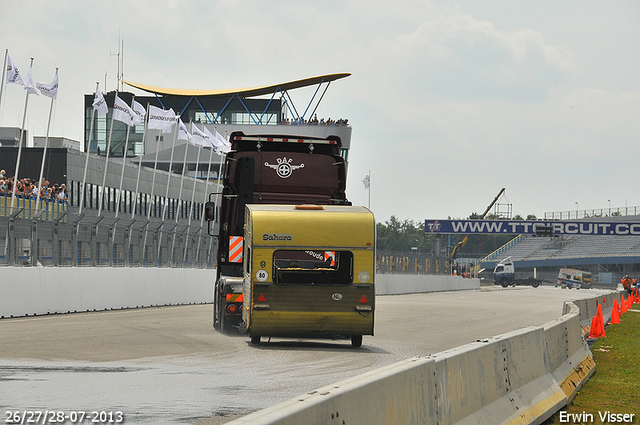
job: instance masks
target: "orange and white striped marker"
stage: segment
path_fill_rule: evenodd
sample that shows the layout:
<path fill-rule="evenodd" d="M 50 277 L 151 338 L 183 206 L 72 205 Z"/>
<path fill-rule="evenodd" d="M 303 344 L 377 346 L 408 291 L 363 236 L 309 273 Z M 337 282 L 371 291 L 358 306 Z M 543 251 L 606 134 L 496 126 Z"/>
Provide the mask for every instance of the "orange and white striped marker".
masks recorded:
<path fill-rule="evenodd" d="M 242 262 L 243 258 L 243 237 L 239 236 L 229 236 L 229 262 Z"/>

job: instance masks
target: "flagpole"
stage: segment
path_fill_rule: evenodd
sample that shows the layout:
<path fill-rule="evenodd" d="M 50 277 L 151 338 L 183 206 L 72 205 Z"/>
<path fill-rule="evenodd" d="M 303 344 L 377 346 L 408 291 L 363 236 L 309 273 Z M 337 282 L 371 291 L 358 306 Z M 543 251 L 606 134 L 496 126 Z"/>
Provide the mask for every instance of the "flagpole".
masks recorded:
<path fill-rule="evenodd" d="M 51 101 L 47 129 L 43 151 L 43 155 L 42 160 L 40 173 L 38 183 L 38 191 L 36 201 L 36 208 L 41 207 L 40 202 L 41 193 L 43 176 L 46 157 L 48 145 L 50 128 L 52 113 L 53 105 L 55 100 L 52 96 Z M 56 68 L 56 77 L 58 73 L 58 68 Z"/>
<path fill-rule="evenodd" d="M 195 194 L 197 183 L 197 177 L 199 165 L 199 158 L 202 151 L 202 150 L 201 146 L 198 150 L 196 161 L 195 173 L 192 191 L 192 195 L 188 216 L 188 225 L 189 227 L 192 219 L 193 210 L 193 206 L 195 199 Z M 193 134 L 193 129 L 194 125 L 192 121 L 191 123 L 192 131 Z"/>
<path fill-rule="evenodd" d="M 166 189 L 165 200 L 163 208 L 162 217 L 162 221 L 164 221 L 166 216 L 166 211 L 168 207 L 168 199 L 170 183 L 172 171 L 172 163 L 179 130 L 179 125 L 176 121 L 176 128 L 172 146 L 171 151 L 170 159 Z"/>
<path fill-rule="evenodd" d="M 370 204 L 371 206 L 371 172 L 369 169 L 369 177 L 368 200 L 368 207 L 369 211 L 371 209 Z"/>
<path fill-rule="evenodd" d="M 199 166 L 199 159 L 201 155 L 204 145 L 199 145 L 202 147 L 198 148 L 198 153 L 196 161 L 196 167 L 194 181 L 193 185 L 192 196 L 189 215 L 188 222 L 189 227 L 192 219 L 195 199 L 195 195 L 197 184 L 197 177 Z M 192 134 L 194 125 L 195 124 L 191 123 L 192 127 Z M 205 195 L 206 193 L 206 183 L 205 185 Z M 204 128 L 204 123 L 203 126 Z M 207 181 L 208 183 L 208 178 Z"/>
<path fill-rule="evenodd" d="M 120 182 L 118 192 L 118 196 L 116 202 L 116 206 L 115 217 L 117 218 L 119 214 L 119 209 L 120 203 L 122 196 L 122 190 L 124 173 L 128 143 L 130 132 L 131 127 L 127 124 L 127 128 L 125 140 L 125 144 L 123 154 Z M 132 98 L 131 107 L 133 111 L 135 95 Z"/>
<path fill-rule="evenodd" d="M 3 97 L 4 87 L 6 84 L 6 79 L 5 81 L 6 76 L 7 64 L 8 53 L 8 49 L 6 49 L 5 54 L 5 56 L 3 64 L 3 69 L 2 78 L 0 86 L 0 125 L 1 127 L 3 112 L 3 102 L 2 104 Z"/>
<path fill-rule="evenodd" d="M 203 207 L 207 201 L 209 180 L 214 149 L 213 143 L 214 142 L 210 141 L 210 156 L 207 168 L 207 173 L 204 192 L 204 196 Z M 202 240 L 202 232 L 199 238 L 198 246 L 196 252 L 196 264 L 199 257 Z M 201 212 L 200 228 L 202 228 L 204 221 L 204 211 Z M 203 122 L 203 132 L 205 128 L 205 124 Z M 215 221 L 215 207 L 214 209 L 214 223 Z M 218 177 L 219 180 L 219 174 Z"/>
<path fill-rule="evenodd" d="M 159 149 L 159 138 L 156 147 L 153 174 L 152 181 L 152 185 L 150 194 L 151 198 L 150 202 L 148 206 L 147 217 L 147 222 L 149 222 L 152 208 L 151 207 L 151 203 L 153 203 L 153 209 L 157 209 L 157 203 L 154 203 L 154 193 L 155 183 L 157 172 L 157 166 Z M 146 246 L 147 238 L 149 232 L 148 228 L 145 232 L 145 235 L 142 246 L 143 254 L 146 250 Z M 148 127 L 150 116 L 150 110 L 148 102 L 147 109 L 147 125 Z M 140 161 L 140 167 L 141 165 L 141 159 Z M 160 134 L 162 135 L 162 130 Z M 140 175 L 140 168 L 139 173 Z M 139 180 L 139 174 L 138 177 Z"/>
<path fill-rule="evenodd" d="M 23 116 L 23 120 L 18 143 L 18 151 L 15 170 L 14 175 L 14 179 L 12 187 L 12 196 L 11 201 L 12 213 L 13 210 L 15 199 L 17 183 L 19 178 L 19 168 L 20 164 L 22 147 L 22 143 L 24 135 L 24 128 L 26 119 L 26 115 L 30 90 L 25 87 L 27 91 L 25 99 L 25 104 Z M 31 67 L 35 58 L 31 58 L 30 68 Z"/>
<path fill-rule="evenodd" d="M 202 146 L 197 149 L 197 154 L 195 171 L 195 175 L 193 179 L 192 192 L 192 196 L 189 210 L 188 214 L 188 218 L 187 229 L 190 230 L 193 212 L 195 198 L 195 194 L 197 186 L 197 177 L 199 165 L 199 158 L 202 151 Z M 183 255 L 183 267 L 186 262 L 187 253 L 187 249 L 185 249 Z M 193 129 L 194 125 L 192 121 L 191 124 L 192 129 L 191 131 L 193 135 Z M 198 232 L 202 230 L 200 229 Z"/>
<path fill-rule="evenodd" d="M 177 139 L 179 131 L 179 124 L 176 120 L 176 128 L 172 146 L 167 180 L 166 189 L 165 199 L 162 214 L 161 221 L 164 223 L 169 202 L 169 197 L 168 199 L 170 183 L 172 171 L 172 163 L 174 155 L 175 145 L 177 143 Z M 162 245 L 161 240 L 161 234 L 160 239 L 158 245 L 158 251 L 156 259 L 159 268 L 160 265 L 160 257 Z M 171 261 L 171 257 L 173 254 L 173 252 L 169 252 L 169 261 Z M 176 118 L 179 119 L 179 117 Z"/>
<path fill-rule="evenodd" d="M 111 144 L 113 127 L 114 123 L 113 114 L 112 110 L 112 115 L 110 127 L 109 134 L 107 142 L 105 158 L 105 165 L 103 175 L 102 188 L 101 186 L 102 191 L 99 190 L 100 195 L 99 200 L 98 217 L 100 217 L 104 201 L 107 170 Z M 118 93 L 117 89 L 115 95 L 116 97 Z"/>
<path fill-rule="evenodd" d="M 185 151 L 183 159 L 183 164 L 181 177 L 181 181 L 178 199 L 178 211 L 176 215 L 176 223 L 178 223 L 179 219 L 179 214 L 182 213 L 182 200 L 181 195 L 182 197 L 183 188 L 185 173 L 186 164 L 188 149 L 190 144 L 188 140 L 187 139 L 187 143 L 185 143 Z"/>
<path fill-rule="evenodd" d="M 89 159 L 91 142 L 93 134 L 93 129 L 95 114 L 96 112 L 95 107 L 92 110 L 92 114 L 89 133 L 86 148 L 86 154 L 85 165 L 83 174 L 83 178 L 81 190 L 81 196 L 79 202 L 79 208 L 78 215 L 80 216 L 82 213 L 83 206 L 85 199 L 85 193 L 86 179 Z M 99 82 L 97 82 L 96 89 L 96 95 L 99 89 Z"/>
<path fill-rule="evenodd" d="M 220 178 L 222 167 L 223 157 L 225 156 L 221 156 L 218 173 L 218 184 L 220 184 Z M 217 192 L 216 197 L 216 205 L 217 205 L 219 201 L 220 193 Z M 219 133 L 217 132 L 217 128 L 213 127 L 216 131 L 216 137 Z M 225 140 L 226 138 L 226 129 L 225 131 Z"/>
<path fill-rule="evenodd" d="M 139 182 L 141 173 L 142 161 L 142 157 L 143 153 L 141 152 L 138 163 L 138 170 L 136 184 L 135 195 L 135 199 L 134 204 L 132 210 L 132 214 L 131 219 L 133 220 L 135 217 L 135 213 L 137 205 L 139 185 Z M 145 124 L 143 129 L 143 133 L 142 137 L 143 145 L 144 147 L 147 126 L 148 112 L 147 112 L 145 118 L 144 122 Z M 148 110 L 149 103 L 147 106 L 147 111 Z M 142 214 L 142 207 L 141 209 L 141 216 Z M 155 172 L 154 175 L 155 177 Z"/>
<path fill-rule="evenodd" d="M 207 194 L 210 177 L 211 167 L 214 150 L 214 146 L 212 144 L 210 147 L 210 156 L 207 169 L 207 173 L 204 192 L 204 195 L 203 206 L 207 201 L 208 192 Z M 204 218 L 204 213 L 202 213 L 201 216 L 201 221 L 200 225 L 203 226 Z M 205 126 L 203 123 L 203 128 L 204 130 Z M 218 177 L 219 179 L 219 174 Z"/>
<path fill-rule="evenodd" d="M 154 189 L 157 171 L 158 153 L 160 149 L 159 148 L 159 139 L 156 147 L 156 151 L 155 155 L 154 166 L 152 181 L 151 193 L 150 194 L 152 198 L 151 201 L 153 201 L 154 193 Z M 147 215 L 147 220 L 150 220 L 151 210 L 150 204 L 148 210 Z M 147 114 L 150 119 L 150 114 L 147 110 Z M 145 242 L 146 240 L 146 233 L 145 235 Z M 147 126 L 148 124 L 148 118 L 147 120 Z M 155 209 L 155 204 L 154 207 Z"/>
<path fill-rule="evenodd" d="M 188 139 L 185 144 L 185 152 L 183 158 L 183 164 L 181 176 L 180 188 L 178 198 L 178 208 L 176 212 L 176 218 L 175 220 L 177 226 L 180 216 L 183 210 L 182 205 L 183 205 L 182 198 L 182 194 L 185 174 L 186 162 L 188 150 L 190 143 Z M 174 233 L 172 241 L 171 251 L 172 257 L 175 249 L 176 231 Z M 180 119 L 178 126 L 182 123 Z M 183 257 L 183 264 L 184 262 L 184 255 Z M 178 132 L 181 130 L 178 128 Z M 185 128 L 186 131 L 186 125 Z"/>

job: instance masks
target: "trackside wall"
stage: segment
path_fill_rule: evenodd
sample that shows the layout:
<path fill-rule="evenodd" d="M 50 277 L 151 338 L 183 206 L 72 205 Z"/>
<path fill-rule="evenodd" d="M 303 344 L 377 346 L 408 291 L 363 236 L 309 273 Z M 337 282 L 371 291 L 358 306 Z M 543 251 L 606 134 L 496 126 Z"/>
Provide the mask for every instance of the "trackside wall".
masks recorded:
<path fill-rule="evenodd" d="M 405 424 L 469 425 L 474 424 L 540 424 L 573 399 L 581 387 L 596 370 L 592 355 L 582 336 L 581 316 L 586 314 L 573 302 L 566 302 L 561 317 L 541 326 L 530 327 L 479 341 L 423 358 L 412 358 L 317 390 L 239 419 L 229 424 L 284 425 L 368 423 L 372 425 Z M 584 306 L 602 302 L 601 296 L 584 302 Z"/>
<path fill-rule="evenodd" d="M 151 268 L 31 267 L 2 267 L 0 283 L 0 318 L 33 315 L 155 306 L 206 303 L 212 303 L 212 289 L 216 269 Z"/>

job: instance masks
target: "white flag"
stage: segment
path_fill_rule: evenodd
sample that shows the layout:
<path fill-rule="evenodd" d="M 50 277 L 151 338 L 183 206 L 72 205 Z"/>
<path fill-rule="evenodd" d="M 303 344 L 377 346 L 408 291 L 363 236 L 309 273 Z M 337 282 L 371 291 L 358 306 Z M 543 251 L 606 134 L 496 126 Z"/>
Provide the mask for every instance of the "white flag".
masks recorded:
<path fill-rule="evenodd" d="M 53 81 L 49 84 L 40 82 L 36 83 L 36 88 L 44 95 L 50 98 L 55 99 L 57 98 L 58 84 L 58 74 L 56 71 Z"/>
<path fill-rule="evenodd" d="M 370 189 L 370 178 L 369 174 L 367 174 L 362 181 L 364 185 L 365 189 Z"/>
<path fill-rule="evenodd" d="M 171 133 L 173 125 L 177 122 L 178 118 L 172 109 L 166 111 L 152 105 L 149 105 L 149 113 L 147 127 L 149 129 L 157 129 L 162 130 L 163 133 Z"/>
<path fill-rule="evenodd" d="M 108 108 L 107 104 L 99 87 L 97 87 L 94 99 L 92 106 L 93 106 L 93 109 L 97 111 L 99 116 L 106 115 L 108 112 Z"/>
<path fill-rule="evenodd" d="M 39 93 L 35 86 L 33 82 L 32 75 L 32 68 L 30 68 L 28 73 L 24 81 L 24 89 L 28 91 L 29 94 L 34 94 L 39 95 Z"/>
<path fill-rule="evenodd" d="M 215 151 L 218 155 L 223 155 L 225 154 L 230 150 L 226 149 L 226 145 L 224 144 L 205 127 L 204 130 L 205 135 L 207 136 L 212 144 Z"/>
<path fill-rule="evenodd" d="M 135 125 L 137 125 L 143 123 L 146 115 L 146 111 L 144 107 L 138 102 L 134 100 L 133 103 L 133 108 L 132 108 L 135 115 L 134 124 Z"/>
<path fill-rule="evenodd" d="M 192 133 L 193 139 L 192 144 L 199 145 L 205 147 L 215 147 L 211 141 L 209 136 L 202 131 L 198 129 L 198 127 L 192 124 Z"/>
<path fill-rule="evenodd" d="M 12 83 L 17 84 L 24 85 L 24 83 L 18 69 L 13 63 L 10 57 L 7 54 L 7 70 L 6 83 Z"/>
<path fill-rule="evenodd" d="M 215 136 L 218 141 L 223 145 L 225 150 L 224 153 L 226 153 L 230 151 L 231 149 L 231 145 L 226 138 L 224 138 L 216 129 L 216 134 Z"/>
<path fill-rule="evenodd" d="M 192 144 L 194 144 L 192 135 L 188 132 L 188 130 L 186 126 L 180 118 L 177 120 L 179 121 L 178 140 L 185 140 Z"/>
<path fill-rule="evenodd" d="M 135 125 L 136 114 L 134 112 L 125 102 L 118 97 L 116 92 L 114 103 L 112 116 L 114 120 L 117 120 L 122 122 L 129 126 Z"/>

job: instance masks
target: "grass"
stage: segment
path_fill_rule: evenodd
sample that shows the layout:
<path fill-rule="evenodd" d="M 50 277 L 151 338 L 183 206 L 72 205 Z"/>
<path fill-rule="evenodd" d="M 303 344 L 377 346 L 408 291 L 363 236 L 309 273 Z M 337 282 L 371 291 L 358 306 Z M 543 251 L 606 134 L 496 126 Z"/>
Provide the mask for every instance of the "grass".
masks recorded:
<path fill-rule="evenodd" d="M 635 414 L 632 422 L 615 422 L 619 423 L 640 423 L 640 305 L 636 304 L 633 310 L 621 315 L 621 323 L 609 325 L 605 332 L 606 336 L 595 341 L 591 348 L 596 366 L 596 371 L 579 392 L 570 405 L 566 406 L 562 411 L 572 414 L 590 413 L 594 416 L 592 421 L 588 416 L 586 421 L 560 421 L 560 411 L 543 424 L 545 425 L 566 424 L 595 424 L 610 423 L 600 419 L 599 412 L 603 414 L 608 411 L 614 414 Z"/>

